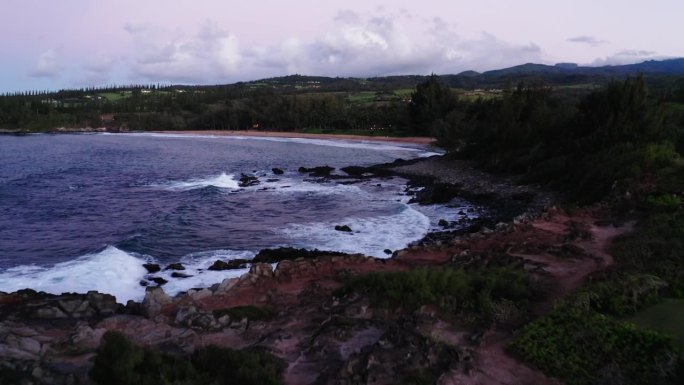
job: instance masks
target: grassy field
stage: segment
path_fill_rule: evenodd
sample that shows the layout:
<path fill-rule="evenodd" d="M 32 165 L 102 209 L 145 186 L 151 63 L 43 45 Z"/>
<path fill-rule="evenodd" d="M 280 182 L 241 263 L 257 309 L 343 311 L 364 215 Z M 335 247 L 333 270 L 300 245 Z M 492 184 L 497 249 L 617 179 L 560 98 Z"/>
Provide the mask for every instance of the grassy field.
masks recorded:
<path fill-rule="evenodd" d="M 628 320 L 641 327 L 667 333 L 673 335 L 683 349 L 684 347 L 684 299 L 667 299 L 651 307 L 649 307 L 639 312 Z"/>
<path fill-rule="evenodd" d="M 355 104 L 362 103 L 366 103 L 375 101 L 377 96 L 377 93 L 373 91 L 365 91 L 363 92 L 353 93 L 349 95 L 349 100 L 350 102 Z"/>

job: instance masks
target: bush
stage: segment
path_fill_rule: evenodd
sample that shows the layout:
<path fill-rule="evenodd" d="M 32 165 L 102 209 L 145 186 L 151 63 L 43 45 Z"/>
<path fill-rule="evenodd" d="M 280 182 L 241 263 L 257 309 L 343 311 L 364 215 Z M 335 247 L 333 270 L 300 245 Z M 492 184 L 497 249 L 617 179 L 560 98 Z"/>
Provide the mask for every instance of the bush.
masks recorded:
<path fill-rule="evenodd" d="M 285 366 L 280 360 L 263 351 L 251 349 L 235 350 L 211 346 L 199 349 L 189 356 L 182 356 L 160 353 L 134 345 L 122 334 L 110 331 L 105 334 L 94 361 L 90 374 L 94 382 L 100 385 L 187 385 L 238 384 L 242 385 L 257 384 L 273 385 L 282 383 L 281 375 Z"/>
<path fill-rule="evenodd" d="M 557 377 L 570 384 L 681 384 L 684 379 L 682 358 L 670 337 L 656 332 L 639 330 L 632 324 L 615 320 L 607 316 L 591 311 L 586 311 L 568 306 L 561 306 L 548 315 L 531 323 L 521 330 L 509 346 L 511 350 L 549 375 Z"/>
<path fill-rule="evenodd" d="M 373 273 L 353 278 L 340 290 L 335 293 L 341 295 L 350 291 L 359 291 L 368 294 L 373 305 L 383 307 L 402 307 L 410 309 L 416 309 L 423 305 L 436 305 L 442 310 L 455 315 L 459 314 L 468 316 L 483 325 L 503 318 L 495 316 L 516 313 L 511 306 L 521 311 L 526 310 L 528 301 L 533 295 L 528 275 L 520 269 L 508 267 L 469 270 L 448 268 L 423 268 L 405 272 Z"/>

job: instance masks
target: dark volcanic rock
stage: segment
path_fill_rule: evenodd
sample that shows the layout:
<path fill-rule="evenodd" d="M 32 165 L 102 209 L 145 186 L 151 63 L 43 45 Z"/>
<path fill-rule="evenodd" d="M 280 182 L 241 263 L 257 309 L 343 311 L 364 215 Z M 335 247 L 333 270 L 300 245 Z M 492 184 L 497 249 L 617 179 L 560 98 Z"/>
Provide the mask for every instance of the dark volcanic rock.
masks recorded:
<path fill-rule="evenodd" d="M 385 249 L 383 252 L 388 255 L 391 255 L 393 253 L 392 250 L 388 249 Z"/>
<path fill-rule="evenodd" d="M 143 264 L 143 266 L 148 272 L 149 273 L 155 273 L 160 271 L 161 269 L 160 265 L 156 264 Z"/>
<path fill-rule="evenodd" d="M 284 170 L 283 170 L 279 168 L 272 168 L 272 172 L 277 175 L 281 175 L 284 174 Z"/>
<path fill-rule="evenodd" d="M 165 268 L 165 270 L 185 270 L 185 267 L 180 263 L 174 263 L 167 265 Z"/>
<path fill-rule="evenodd" d="M 336 231 L 345 232 L 352 232 L 352 229 L 347 225 L 336 225 L 335 228 Z"/>
<path fill-rule="evenodd" d="M 415 197 L 411 199 L 409 203 L 418 203 L 422 205 L 447 203 L 459 195 L 461 191 L 457 186 L 447 184 L 438 183 L 426 186 L 423 190 L 416 192 Z"/>
<path fill-rule="evenodd" d="M 446 228 L 450 225 L 448 221 L 444 219 L 440 219 L 438 223 L 438 225 L 444 227 L 442 228 Z"/>
<path fill-rule="evenodd" d="M 171 275 L 171 277 L 176 278 L 188 278 L 193 276 L 191 275 L 177 272 L 173 272 Z"/>
<path fill-rule="evenodd" d="M 149 280 L 150 281 L 157 283 L 160 287 L 161 286 L 165 284 L 169 282 L 163 278 L 159 277 L 150 277 Z"/>
<path fill-rule="evenodd" d="M 219 260 L 215 261 L 208 269 L 214 271 L 230 270 L 237 269 L 242 269 L 247 267 L 247 265 L 250 261 L 243 259 L 233 259 L 235 260 L 230 260 L 226 262 Z"/>
<path fill-rule="evenodd" d="M 349 254 L 339 252 L 329 251 L 311 250 L 282 247 L 284 248 L 270 249 L 263 249 L 250 261 L 254 263 L 277 263 L 286 260 L 293 260 L 301 258 L 310 259 L 316 258 L 322 256 L 345 256 Z"/>
<path fill-rule="evenodd" d="M 342 171 L 351 176 L 362 176 L 363 174 L 368 172 L 367 168 L 359 166 L 347 166 L 349 167 L 344 167 L 340 169 Z"/>
<path fill-rule="evenodd" d="M 324 166 L 315 167 L 311 168 L 301 167 L 297 170 L 301 173 L 309 173 L 311 176 L 324 177 L 330 176 L 330 173 L 335 170 L 335 168 L 327 166 Z"/>
<path fill-rule="evenodd" d="M 260 184 L 259 183 L 259 181 L 257 177 L 244 174 L 241 174 L 238 184 L 241 187 L 248 187 L 256 185 Z"/>

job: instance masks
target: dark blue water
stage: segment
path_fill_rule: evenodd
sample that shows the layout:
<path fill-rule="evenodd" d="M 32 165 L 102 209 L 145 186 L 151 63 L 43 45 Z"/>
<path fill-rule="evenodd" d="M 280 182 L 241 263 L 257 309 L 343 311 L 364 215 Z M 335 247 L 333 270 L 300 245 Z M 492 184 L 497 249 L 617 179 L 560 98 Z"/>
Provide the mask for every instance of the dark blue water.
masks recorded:
<path fill-rule="evenodd" d="M 337 168 L 349 165 L 368 165 L 419 156 L 425 151 L 389 145 L 340 142 L 133 135 L 35 135 L 21 137 L 0 135 L 0 280 L 0 290 L 14 289 L 19 285 L 32 285 L 49 290 L 64 288 L 84 289 L 93 284 L 89 269 L 126 269 L 111 274 L 111 280 L 126 280 L 122 275 L 139 273 L 141 261 L 197 263 L 200 269 L 212 260 L 248 256 L 262 248 L 278 246 L 315 247 L 381 256 L 384 248 L 397 249 L 423 236 L 430 228 L 430 219 L 404 202 L 401 180 L 376 181 L 358 185 L 346 185 L 312 180 L 296 171 L 301 166 L 329 165 Z M 240 189 L 235 183 L 241 173 L 259 176 L 261 184 Z M 348 235 L 333 231 L 334 224 L 350 224 L 356 233 Z M 273 166 L 287 170 L 281 177 L 270 172 Z"/>

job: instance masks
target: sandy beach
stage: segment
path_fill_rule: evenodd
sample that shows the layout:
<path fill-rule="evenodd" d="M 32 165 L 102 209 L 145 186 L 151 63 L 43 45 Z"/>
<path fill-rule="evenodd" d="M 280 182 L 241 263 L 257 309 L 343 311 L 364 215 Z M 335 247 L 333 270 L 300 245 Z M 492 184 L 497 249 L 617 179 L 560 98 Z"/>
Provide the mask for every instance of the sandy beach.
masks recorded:
<path fill-rule="evenodd" d="M 336 134 L 317 134 L 297 132 L 267 131 L 247 130 L 208 130 L 204 131 L 152 131 L 156 133 L 173 134 L 204 135 L 229 136 L 277 137 L 290 138 L 325 139 L 337 139 L 361 141 L 393 142 L 397 143 L 408 143 L 426 145 L 430 145 L 434 143 L 436 139 L 429 137 L 396 137 L 374 136 Z"/>

